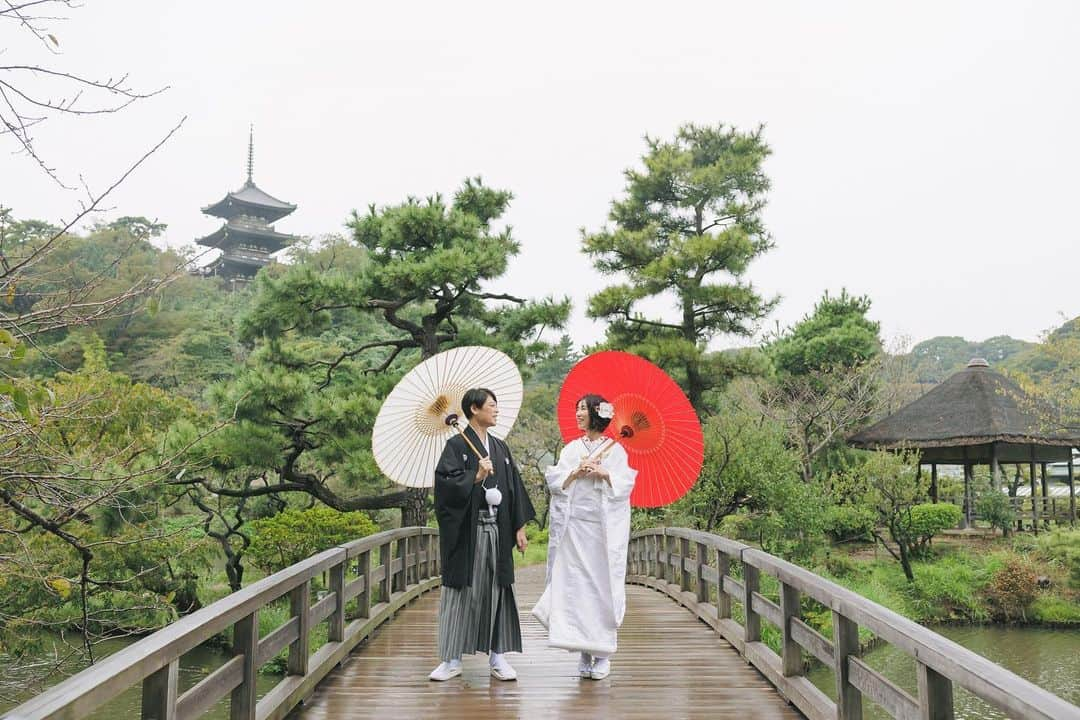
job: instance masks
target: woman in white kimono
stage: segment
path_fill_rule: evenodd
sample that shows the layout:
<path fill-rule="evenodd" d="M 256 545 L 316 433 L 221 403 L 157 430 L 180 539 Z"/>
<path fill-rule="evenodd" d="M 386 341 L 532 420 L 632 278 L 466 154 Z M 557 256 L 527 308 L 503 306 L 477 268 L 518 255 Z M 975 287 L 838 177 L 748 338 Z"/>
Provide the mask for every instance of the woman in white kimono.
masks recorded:
<path fill-rule="evenodd" d="M 613 417 L 613 406 L 598 395 L 585 395 L 576 406 L 577 426 L 585 435 L 562 448 L 557 465 L 548 468 L 545 475 L 551 493 L 548 559 L 548 585 L 532 612 L 548 630 L 549 645 L 580 653 L 579 675 L 583 678 L 604 679 L 610 672 L 610 657 L 617 649 L 617 632 L 625 612 L 625 574 L 630 525 L 630 497 L 637 471 L 629 467 L 626 452 L 618 442 L 610 441 L 602 435 Z"/>

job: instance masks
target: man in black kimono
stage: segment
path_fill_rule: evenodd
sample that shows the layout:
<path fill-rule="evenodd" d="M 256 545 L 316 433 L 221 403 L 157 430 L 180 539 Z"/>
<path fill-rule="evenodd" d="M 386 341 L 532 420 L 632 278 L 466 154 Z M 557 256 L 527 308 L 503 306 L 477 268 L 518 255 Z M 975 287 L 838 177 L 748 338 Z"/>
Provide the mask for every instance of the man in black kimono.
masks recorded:
<path fill-rule="evenodd" d="M 468 389 L 462 400 L 462 410 L 469 423 L 464 432 L 470 442 L 458 434 L 448 440 L 435 471 L 434 501 L 440 534 L 442 581 L 438 626 L 438 645 L 441 663 L 430 675 L 430 680 L 443 681 L 461 674 L 461 656 L 479 651 L 489 653 L 491 675 L 500 680 L 516 680 L 517 675 L 502 653 L 523 651 L 517 607 L 513 591 L 514 571 L 512 552 L 515 545 L 523 553 L 527 545 L 523 526 L 536 515 L 506 443 L 487 432 L 496 424 L 498 413 L 497 397 L 488 389 Z"/>

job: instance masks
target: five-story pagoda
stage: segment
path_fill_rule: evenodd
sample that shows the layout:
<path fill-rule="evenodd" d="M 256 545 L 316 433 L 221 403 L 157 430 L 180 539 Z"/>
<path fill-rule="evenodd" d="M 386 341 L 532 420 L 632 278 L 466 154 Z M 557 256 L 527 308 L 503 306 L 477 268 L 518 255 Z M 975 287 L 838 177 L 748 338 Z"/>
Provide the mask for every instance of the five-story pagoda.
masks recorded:
<path fill-rule="evenodd" d="M 249 137 L 247 180 L 240 190 L 226 194 L 222 200 L 201 209 L 206 214 L 224 219 L 225 223 L 215 232 L 196 241 L 200 245 L 221 250 L 222 254 L 202 270 L 203 274 L 223 277 L 233 283 L 251 281 L 260 268 L 274 261 L 270 255 L 296 242 L 297 236 L 276 232 L 271 224 L 293 212 L 297 206 L 277 199 L 257 187 L 253 180 L 253 132 Z"/>

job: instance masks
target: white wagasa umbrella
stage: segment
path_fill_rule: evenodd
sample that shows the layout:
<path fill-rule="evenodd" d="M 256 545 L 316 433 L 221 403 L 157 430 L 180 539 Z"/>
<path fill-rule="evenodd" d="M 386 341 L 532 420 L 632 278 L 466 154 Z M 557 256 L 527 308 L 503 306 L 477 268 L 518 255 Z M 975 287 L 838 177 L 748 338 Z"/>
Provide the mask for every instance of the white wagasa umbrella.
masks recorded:
<path fill-rule="evenodd" d="M 380 469 L 394 482 L 409 487 L 433 487 L 434 470 L 447 440 L 453 433 L 462 431 L 467 423 L 461 408 L 461 398 L 468 389 L 482 387 L 491 390 L 497 398 L 499 410 L 498 424 L 489 431 L 501 438 L 506 437 L 517 418 L 523 399 L 522 379 L 515 363 L 504 353 L 488 347 L 468 346 L 447 350 L 420 363 L 402 378 L 385 400 L 376 418 L 372 436 L 373 455 Z"/>

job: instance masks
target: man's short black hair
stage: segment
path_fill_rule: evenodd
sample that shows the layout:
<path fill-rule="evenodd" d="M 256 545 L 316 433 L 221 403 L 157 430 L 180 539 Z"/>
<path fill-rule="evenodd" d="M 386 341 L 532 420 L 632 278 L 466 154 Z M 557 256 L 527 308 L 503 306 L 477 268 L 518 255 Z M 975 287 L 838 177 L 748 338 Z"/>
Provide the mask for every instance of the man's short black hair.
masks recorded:
<path fill-rule="evenodd" d="M 473 388 L 466 391 L 462 398 L 462 410 L 467 420 L 472 418 L 474 407 L 483 407 L 489 397 L 497 403 L 497 398 L 493 392 L 486 388 Z"/>

